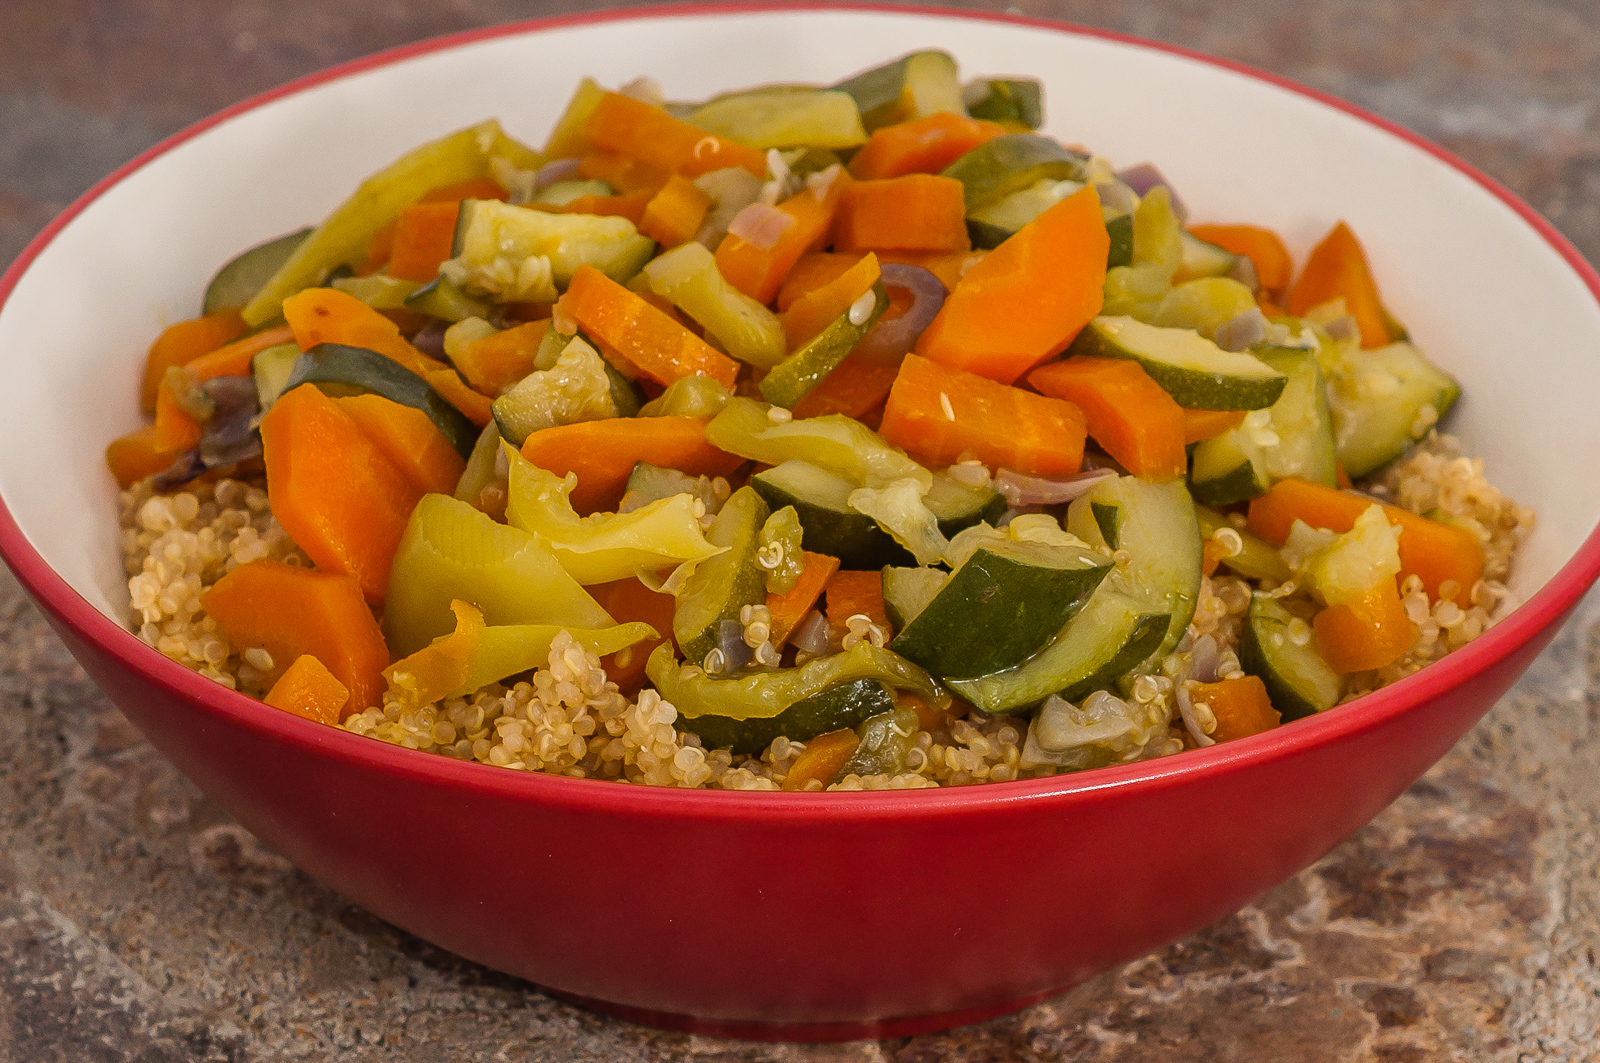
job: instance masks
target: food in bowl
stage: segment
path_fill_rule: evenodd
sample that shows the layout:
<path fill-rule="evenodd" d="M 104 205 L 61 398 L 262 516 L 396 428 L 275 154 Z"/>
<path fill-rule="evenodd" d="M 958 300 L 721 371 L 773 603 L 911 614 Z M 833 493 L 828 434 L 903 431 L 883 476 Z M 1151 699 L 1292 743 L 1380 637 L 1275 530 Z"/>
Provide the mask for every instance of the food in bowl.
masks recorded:
<path fill-rule="evenodd" d="M 541 153 L 486 122 L 419 148 L 369 180 L 322 224 L 245 251 L 212 279 L 200 317 L 168 328 L 151 348 L 142 397 L 153 424 L 112 444 L 135 629 L 156 650 L 275 707 L 396 744 L 505 767 L 664 785 L 793 790 L 906 788 L 1016 779 L 1161 756 L 1263 732 L 1394 682 L 1478 636 L 1491 622 L 1530 512 L 1501 495 L 1437 428 L 1460 392 L 1383 306 L 1355 235 L 1336 224 L 1295 277 L 1282 240 L 1252 225 L 1187 225 L 1180 199 L 1152 166 L 1123 169 L 1043 134 L 1040 87 L 1025 79 L 961 81 L 948 54 L 921 51 L 828 88 L 766 87 L 675 105 L 643 79 L 613 93 L 584 82 Z"/>

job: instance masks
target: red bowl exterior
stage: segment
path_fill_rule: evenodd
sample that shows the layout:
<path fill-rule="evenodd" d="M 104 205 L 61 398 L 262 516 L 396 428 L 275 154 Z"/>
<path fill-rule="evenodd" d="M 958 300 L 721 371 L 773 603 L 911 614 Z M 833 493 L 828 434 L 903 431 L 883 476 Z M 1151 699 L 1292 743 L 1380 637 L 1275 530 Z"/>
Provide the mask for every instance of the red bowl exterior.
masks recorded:
<path fill-rule="evenodd" d="M 1593 533 L 1542 591 L 1474 643 L 1407 680 L 1340 709 L 1256 737 L 1162 760 L 1044 780 L 896 794 L 761 794 L 682 792 L 516 773 L 399 749 L 281 713 L 219 687 L 159 655 L 91 606 L 47 565 L 0 503 L 0 551 L 91 677 L 174 764 L 260 838 L 317 878 L 388 921 L 474 960 L 522 976 L 563 996 L 642 1021 L 721 1034 L 806 1039 L 911 1034 L 1014 1009 L 1202 927 L 1304 868 L 1370 819 L 1439 758 L 1532 662 L 1600 571 L 1600 533 Z M 220 119 L 304 86 L 462 40 L 544 26 L 642 16 L 627 12 L 524 24 L 446 39 L 346 65 L 243 104 L 164 143 L 101 183 L 47 229 L 0 280 L 0 302 L 61 226 L 121 177 Z M 1570 245 L 1513 195 L 1439 149 L 1341 102 L 1233 64 L 1221 63 L 1358 115 L 1423 147 L 1493 191 L 1535 227 L 1600 298 L 1600 280 Z M 1014 19 L 1058 31 L 1115 36 Z"/>

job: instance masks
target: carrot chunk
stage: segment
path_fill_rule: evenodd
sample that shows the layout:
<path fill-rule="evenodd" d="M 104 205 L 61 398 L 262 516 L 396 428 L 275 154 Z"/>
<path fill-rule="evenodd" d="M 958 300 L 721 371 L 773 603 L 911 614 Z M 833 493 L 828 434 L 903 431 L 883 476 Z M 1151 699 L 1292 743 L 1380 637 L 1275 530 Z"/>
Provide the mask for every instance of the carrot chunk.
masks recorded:
<path fill-rule="evenodd" d="M 964 275 L 989 253 L 983 250 L 953 251 L 917 251 L 898 249 L 880 251 L 878 255 L 881 263 L 896 263 L 921 267 L 934 274 L 945 287 L 946 292 L 952 292 Z"/>
<path fill-rule="evenodd" d="M 106 452 L 107 465 L 121 488 L 126 488 L 143 479 L 167 469 L 183 451 L 162 449 L 159 444 L 156 425 L 148 425 L 143 428 L 114 440 L 108 446 Z"/>
<path fill-rule="evenodd" d="M 802 297 L 834 280 L 860 261 L 864 256 L 858 253 L 841 253 L 816 251 L 803 254 L 789 271 L 777 295 L 777 306 L 780 312 L 787 311 Z"/>
<path fill-rule="evenodd" d="M 456 368 L 471 387 L 485 396 L 497 396 L 507 387 L 532 372 L 536 355 L 551 325 L 550 319 L 546 318 L 499 331 L 474 342 L 453 359 Z"/>
<path fill-rule="evenodd" d="M 343 710 L 350 697 L 350 689 L 336 677 L 314 655 L 302 654 L 288 668 L 262 699 L 266 704 L 320 723 L 336 726 L 341 720 Z"/>
<path fill-rule="evenodd" d="M 228 309 L 202 317 L 176 323 L 163 330 L 149 350 L 141 390 L 141 406 L 146 414 L 154 414 L 156 405 L 156 393 L 168 367 L 186 365 L 196 358 L 215 350 L 243 335 L 248 330 L 238 309 Z"/>
<path fill-rule="evenodd" d="M 816 288 L 794 302 L 780 317 L 789 350 L 795 351 L 822 332 L 827 326 L 847 312 L 854 303 L 874 287 L 881 275 L 876 255 L 868 253 L 838 276 Z"/>
<path fill-rule="evenodd" d="M 350 693 L 340 711 L 340 718 L 381 703 L 386 684 L 381 673 L 390 660 L 380 629 L 355 578 L 262 559 L 235 567 L 202 595 L 201 606 L 237 649 L 264 648 L 274 660 L 268 681 L 280 678 L 301 656 L 310 655 L 320 662 Z"/>
<path fill-rule="evenodd" d="M 429 202 L 409 205 L 402 209 L 396 222 L 387 267 L 390 276 L 419 283 L 429 282 L 436 276 L 440 265 L 450 257 L 459 210 L 459 202 Z"/>
<path fill-rule="evenodd" d="M 446 368 L 445 364 L 422 353 L 401 335 L 399 328 L 385 316 L 346 292 L 331 288 L 308 288 L 284 300 L 282 311 L 297 343 L 305 350 L 324 342 L 328 342 L 366 349 L 385 355 L 419 376 L 425 377 L 429 371 Z"/>
<path fill-rule="evenodd" d="M 1316 615 L 1312 625 L 1319 653 L 1334 671 L 1341 674 L 1385 667 L 1401 657 L 1416 641 L 1418 630 L 1407 614 L 1394 577 L 1383 579 L 1363 597 L 1353 602 L 1332 605 Z"/>
<path fill-rule="evenodd" d="M 1360 328 L 1362 346 L 1369 348 L 1385 345 L 1392 340 L 1377 288 L 1361 245 L 1347 225 L 1340 221 L 1312 251 L 1304 269 L 1288 295 L 1287 307 L 1291 314 L 1302 316 L 1313 307 L 1336 298 L 1343 298 L 1348 312 L 1354 317 Z"/>
<path fill-rule="evenodd" d="M 853 182 L 844 191 L 833 230 L 834 244 L 837 250 L 894 249 L 921 251 L 965 251 L 971 248 L 967 229 L 964 187 L 960 181 L 942 176 L 917 173 L 891 179 Z"/>
<path fill-rule="evenodd" d="M 482 428 L 492 419 L 492 403 L 490 399 L 471 388 L 464 382 L 455 370 L 443 368 L 429 371 L 424 377 L 428 384 L 477 427 Z"/>
<path fill-rule="evenodd" d="M 406 477 L 420 493 L 453 493 L 465 468 L 465 461 L 425 413 L 413 407 L 401 405 L 378 395 L 369 394 L 336 398 L 335 403 L 349 415 L 378 448 Z"/>
<path fill-rule="evenodd" d="M 1196 225 L 1189 228 L 1190 233 L 1197 238 L 1237 255 L 1244 255 L 1250 259 L 1255 269 L 1260 288 L 1271 298 L 1281 298 L 1289 286 L 1292 274 L 1292 259 L 1281 237 L 1272 230 L 1256 226 L 1240 225 Z"/>
<path fill-rule="evenodd" d="M 635 462 L 642 461 L 694 475 L 731 476 L 744 461 L 717 448 L 705 440 L 703 420 L 687 417 L 646 417 L 605 419 L 552 427 L 532 433 L 523 444 L 522 455 L 534 464 L 559 476 L 576 473 L 577 484 L 569 499 L 579 514 L 615 510 Z"/>
<path fill-rule="evenodd" d="M 528 204 L 532 208 L 551 213 L 572 214 L 584 214 L 625 217 L 638 227 L 653 193 L 645 189 L 611 196 L 601 196 L 587 195 L 578 197 L 560 205 Z"/>
<path fill-rule="evenodd" d="M 1182 477 L 1186 471 L 1183 409 L 1136 363 L 1129 360 L 1078 356 L 1033 370 L 1027 381 L 1043 394 L 1071 402 L 1081 410 L 1087 423 L 1087 432 L 1130 473 L 1144 479 L 1160 481 Z"/>
<path fill-rule="evenodd" d="M 1243 422 L 1248 411 L 1218 411 L 1191 409 L 1182 409 L 1184 440 L 1185 445 L 1191 444 L 1215 437 L 1240 426 Z"/>
<path fill-rule="evenodd" d="M 812 781 L 819 782 L 823 788 L 833 782 L 855 751 L 859 742 L 856 732 L 847 727 L 817 736 L 810 740 L 791 766 L 781 787 L 786 791 L 804 791 Z"/>
<path fill-rule="evenodd" d="M 683 377 L 699 373 L 714 378 L 731 391 L 740 366 L 700 338 L 667 313 L 590 266 L 581 266 L 558 304 L 587 334 L 615 352 L 640 373 L 665 386 Z"/>
<path fill-rule="evenodd" d="M 761 152 L 706 132 L 673 117 L 664 110 L 620 94 L 608 92 L 599 100 L 584 126 L 584 136 L 595 147 L 627 155 L 659 170 L 694 177 L 719 169 L 736 166 L 742 167 L 759 176 L 766 175 L 766 156 Z"/>
<path fill-rule="evenodd" d="M 889 395 L 900 369 L 900 363 L 875 361 L 854 353 L 848 356 L 793 408 L 793 415 L 799 419 L 834 413 L 841 413 L 861 421 L 869 412 L 882 405 Z"/>
<path fill-rule="evenodd" d="M 852 159 L 849 168 L 853 176 L 863 180 L 894 178 L 913 173 L 938 174 L 963 154 L 1007 132 L 1006 128 L 994 122 L 971 118 L 951 112 L 939 112 L 926 117 L 883 127 L 875 131 Z"/>
<path fill-rule="evenodd" d="M 831 183 L 820 200 L 812 189 L 803 190 L 778 205 L 777 209 L 793 220 L 770 247 L 759 247 L 730 232 L 719 244 L 715 256 L 719 270 L 731 285 L 760 302 L 769 304 L 777 294 L 790 271 L 805 252 L 817 250 L 827 239 L 844 194 L 853 183 L 847 174 L 840 173 Z"/>
<path fill-rule="evenodd" d="M 675 247 L 692 239 L 700 227 L 712 203 L 711 197 L 687 178 L 675 174 L 648 200 L 639 223 L 640 231 L 666 248 Z"/>
<path fill-rule="evenodd" d="M 831 627 L 844 631 L 851 616 L 863 615 L 884 632 L 886 639 L 894 637 L 894 628 L 888 617 L 882 590 L 882 577 L 880 571 L 837 570 L 828 580 L 825 587 L 826 605 L 825 614 Z"/>
<path fill-rule="evenodd" d="M 301 386 L 282 395 L 263 418 L 260 426 L 271 510 L 293 539 L 322 570 L 355 577 L 368 601 L 380 605 L 386 594 L 390 565 L 411 512 L 422 494 L 340 406 L 313 386 Z"/>
<path fill-rule="evenodd" d="M 584 156 L 579 162 L 578 173 L 580 177 L 603 181 L 622 193 L 644 190 L 655 191 L 663 187 L 672 175 L 658 168 L 646 164 L 635 158 L 617 152 L 597 151 Z"/>
<path fill-rule="evenodd" d="M 1382 506 L 1391 524 L 1401 528 L 1398 544 L 1401 566 L 1400 579 L 1417 574 L 1431 598 L 1448 597 L 1464 608 L 1471 605 L 1471 590 L 1482 574 L 1483 551 L 1475 536 L 1466 530 L 1428 519 L 1395 506 Z M 1248 513 L 1248 528 L 1275 545 L 1283 545 L 1296 518 L 1313 527 L 1342 533 L 1350 530 L 1359 516 L 1375 503 L 1370 499 L 1293 477 L 1277 482 L 1267 494 L 1251 501 Z"/>
<path fill-rule="evenodd" d="M 793 632 L 804 618 L 815 606 L 827 585 L 839 568 L 840 559 L 804 550 L 802 571 L 795 585 L 787 593 L 768 593 L 766 601 L 770 616 L 770 629 L 769 640 L 775 649 L 782 650 Z"/>
<path fill-rule="evenodd" d="M 1051 476 L 1074 474 L 1081 468 L 1086 429 L 1083 413 L 1071 402 L 1040 395 L 911 355 L 904 360 L 891 390 L 879 431 L 888 441 L 938 462 L 953 463 L 969 452 L 992 468 L 1002 467 L 1030 475 Z"/>
<path fill-rule="evenodd" d="M 662 643 L 670 639 L 676 600 L 669 594 L 652 591 L 635 577 L 586 587 L 596 601 L 618 624 L 644 622 L 663 634 L 659 639 L 643 641 L 601 659 L 602 667 L 623 694 L 632 696 L 646 683 L 645 665 L 651 653 Z"/>
<path fill-rule="evenodd" d="M 972 266 L 950 294 L 935 319 L 917 340 L 916 352 L 923 357 L 955 369 L 967 370 L 1008 385 L 1050 356 L 1064 349 L 1101 308 L 1109 241 L 1095 188 L 1090 185 L 1051 207 Z"/>
<path fill-rule="evenodd" d="M 1255 676 L 1244 676 L 1211 683 L 1196 683 L 1191 693 L 1194 702 L 1207 704 L 1218 722 L 1211 736 L 1217 743 L 1245 737 L 1272 729 L 1281 723 L 1281 714 L 1271 706 L 1263 680 Z"/>

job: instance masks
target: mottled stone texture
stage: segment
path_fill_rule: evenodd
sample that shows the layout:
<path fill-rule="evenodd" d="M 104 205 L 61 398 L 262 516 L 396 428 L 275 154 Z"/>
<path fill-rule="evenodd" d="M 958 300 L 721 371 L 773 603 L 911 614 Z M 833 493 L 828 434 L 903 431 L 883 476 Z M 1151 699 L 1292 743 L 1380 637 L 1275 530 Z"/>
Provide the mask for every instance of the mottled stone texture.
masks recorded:
<path fill-rule="evenodd" d="M 1600 1059 L 1600 699 L 1600 602 L 1590 602 L 1520 685 L 1440 765 L 1367 828 L 1312 869 L 1206 932 L 1010 1018 L 917 1039 L 818 1047 L 755 1045 L 660 1033 L 559 1005 L 524 984 L 467 963 L 393 929 L 305 879 L 176 774 L 94 689 L 6 573 L 0 589 L 0 1063 L 270 1059 L 549 1060 L 1110 1060 L 1484 1061 Z M 1600 20 L 1590 0 L 1023 0 L 1019 10 L 1179 42 L 1285 74 L 1367 106 L 1445 144 L 1531 200 L 1593 260 L 1600 255 Z M 91 182 L 157 139 L 236 99 L 336 61 L 441 32 L 572 8 L 495 0 L 55 0 L 0 3 L 0 265 Z"/>

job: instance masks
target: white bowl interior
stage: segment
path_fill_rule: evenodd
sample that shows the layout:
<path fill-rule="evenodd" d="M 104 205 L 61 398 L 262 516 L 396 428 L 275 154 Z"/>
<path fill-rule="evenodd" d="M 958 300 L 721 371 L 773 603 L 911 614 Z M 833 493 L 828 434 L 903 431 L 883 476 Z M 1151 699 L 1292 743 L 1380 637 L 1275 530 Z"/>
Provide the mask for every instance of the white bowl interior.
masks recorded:
<path fill-rule="evenodd" d="M 1046 84 L 1047 131 L 1125 164 L 1154 160 L 1181 191 L 1195 220 L 1259 222 L 1283 232 L 1298 260 L 1337 219 L 1346 219 L 1364 241 L 1385 298 L 1426 352 L 1462 380 L 1464 395 L 1448 425 L 1504 491 L 1538 508 L 1539 524 L 1520 557 L 1511 589 L 1524 600 L 1564 564 L 1600 519 L 1600 493 L 1580 490 L 1600 449 L 1600 420 L 1588 414 L 1600 381 L 1600 308 L 1583 282 L 1529 224 L 1487 190 L 1423 150 L 1348 115 L 1244 74 L 1134 45 L 996 22 L 881 12 L 819 11 L 685 16 L 599 23 L 489 39 L 367 70 L 257 107 L 192 138 L 126 177 L 79 214 L 35 260 L 0 311 L 0 354 L 8 384 L 0 395 L 0 495 L 38 552 L 89 602 L 121 623 L 128 601 L 115 524 L 116 489 L 102 462 L 106 443 L 142 424 L 135 400 L 146 349 L 163 326 L 196 314 L 205 283 L 220 264 L 247 246 L 321 218 L 367 175 L 415 145 L 488 116 L 498 116 L 512 134 L 539 145 L 581 76 L 613 87 L 645 73 L 660 79 L 670 98 L 700 98 L 725 89 L 772 81 L 831 81 L 917 47 L 941 47 L 958 56 L 964 73 L 1038 75 Z"/>

